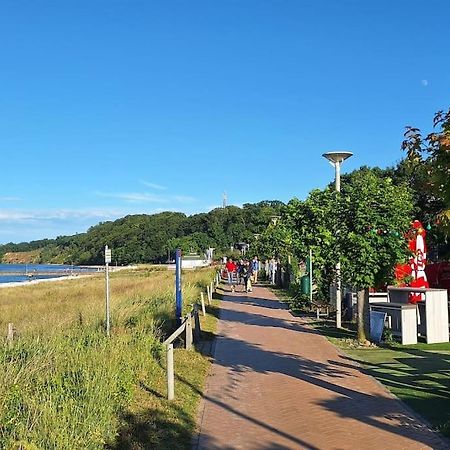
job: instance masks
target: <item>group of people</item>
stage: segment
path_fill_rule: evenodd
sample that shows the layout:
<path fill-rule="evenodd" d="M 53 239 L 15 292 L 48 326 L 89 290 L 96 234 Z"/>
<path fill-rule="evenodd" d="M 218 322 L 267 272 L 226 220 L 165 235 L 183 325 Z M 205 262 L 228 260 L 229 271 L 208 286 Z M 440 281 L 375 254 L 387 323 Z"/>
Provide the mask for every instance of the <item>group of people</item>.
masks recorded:
<path fill-rule="evenodd" d="M 255 284 L 258 279 L 258 273 L 260 269 L 260 263 L 256 255 L 250 262 L 248 259 L 242 259 L 236 262 L 231 258 L 228 259 L 225 265 L 225 270 L 227 274 L 228 285 L 230 286 L 230 290 L 234 293 L 236 285 L 244 285 L 244 292 L 252 292 L 252 283 Z"/>

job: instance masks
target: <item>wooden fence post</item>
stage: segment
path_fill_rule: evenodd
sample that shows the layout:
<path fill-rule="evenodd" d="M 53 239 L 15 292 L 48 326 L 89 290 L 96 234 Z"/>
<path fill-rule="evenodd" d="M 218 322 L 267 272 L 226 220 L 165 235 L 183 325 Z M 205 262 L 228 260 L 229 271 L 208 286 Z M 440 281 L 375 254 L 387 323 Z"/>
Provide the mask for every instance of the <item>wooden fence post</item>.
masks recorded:
<path fill-rule="evenodd" d="M 203 316 L 207 315 L 206 314 L 204 298 L 204 294 L 205 293 L 201 292 L 201 304 Z"/>
<path fill-rule="evenodd" d="M 195 334 L 195 341 L 198 343 L 200 341 L 201 337 L 201 329 L 199 315 L 198 306 L 196 303 L 194 306 L 194 318 L 195 326 L 194 330 Z"/>
<path fill-rule="evenodd" d="M 211 280 L 210 287 L 211 285 L 210 293 L 211 291 L 211 300 L 212 302 L 212 298 L 213 292 L 215 292 L 214 284 Z"/>
<path fill-rule="evenodd" d="M 191 314 L 188 314 L 186 321 L 186 330 L 185 348 L 189 351 L 192 347 L 193 338 L 192 323 L 192 318 Z"/>
<path fill-rule="evenodd" d="M 213 297 L 213 289 L 212 282 L 210 286 L 209 284 L 208 297 L 208 305 L 211 305 Z"/>
<path fill-rule="evenodd" d="M 7 340 L 9 346 L 11 346 L 13 342 L 14 338 L 14 328 L 13 323 L 8 323 Z"/>
<path fill-rule="evenodd" d="M 167 396 L 168 400 L 173 400 L 174 398 L 174 365 L 173 348 L 173 344 L 171 343 L 172 344 L 167 344 Z"/>

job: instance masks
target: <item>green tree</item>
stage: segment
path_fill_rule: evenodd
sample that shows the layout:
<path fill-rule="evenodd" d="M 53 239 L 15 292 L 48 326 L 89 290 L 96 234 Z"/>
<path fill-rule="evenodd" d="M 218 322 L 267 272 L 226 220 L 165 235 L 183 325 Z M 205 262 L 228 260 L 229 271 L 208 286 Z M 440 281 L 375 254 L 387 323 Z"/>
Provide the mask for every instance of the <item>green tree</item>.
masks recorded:
<path fill-rule="evenodd" d="M 346 179 L 342 186 L 338 211 L 339 221 L 337 247 L 342 266 L 342 278 L 345 283 L 355 288 L 358 292 L 358 337 L 359 341 L 365 341 L 368 333 L 368 288 L 385 285 L 393 280 L 395 264 L 403 261 L 407 252 L 407 248 L 403 235 L 409 229 L 413 207 L 412 196 L 409 188 L 405 185 L 395 185 L 390 177 L 382 176 L 373 170 L 365 168 L 354 172 Z"/>
<path fill-rule="evenodd" d="M 294 199 L 288 203 L 285 213 L 282 217 L 282 223 L 289 228 L 292 245 L 292 251 L 298 260 L 305 262 L 311 248 L 313 253 L 314 263 L 314 282 L 318 287 L 317 296 L 319 300 L 327 300 L 329 296 L 329 286 L 334 276 L 334 267 L 336 263 L 336 258 L 337 202 L 336 193 L 333 188 L 329 187 L 324 190 L 315 190 L 310 193 L 306 200 L 302 201 Z"/>
<path fill-rule="evenodd" d="M 450 108 L 447 112 L 442 111 L 436 112 L 433 122 L 435 130 L 424 137 L 419 129 L 410 126 L 406 127 L 405 138 L 402 144 L 402 149 L 406 151 L 409 165 L 415 170 L 420 170 L 421 173 L 427 175 L 421 187 L 435 198 L 438 202 L 442 202 L 441 207 L 438 213 L 438 220 L 442 228 L 446 234 L 450 234 L 450 185 L 449 181 L 450 177 Z"/>

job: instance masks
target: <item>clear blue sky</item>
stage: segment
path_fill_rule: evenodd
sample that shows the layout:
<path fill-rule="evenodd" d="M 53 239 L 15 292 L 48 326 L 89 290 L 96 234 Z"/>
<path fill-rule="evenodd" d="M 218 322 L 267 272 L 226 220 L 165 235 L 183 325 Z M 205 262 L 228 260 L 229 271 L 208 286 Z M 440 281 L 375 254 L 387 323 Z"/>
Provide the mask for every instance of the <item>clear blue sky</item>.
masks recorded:
<path fill-rule="evenodd" d="M 213 0 L 198 1 L 96 0 L 3 0 L 0 4 L 0 244 L 83 232 L 91 225 L 128 214 L 175 210 L 190 213 L 206 211 L 221 204 L 222 192 L 226 191 L 231 205 L 270 199 L 304 198 L 311 189 L 324 186 L 333 179 L 333 169 L 321 156 L 322 152 L 344 148 L 355 154 L 343 167 L 348 171 L 364 165 L 385 167 L 396 163 L 402 156 L 400 146 L 405 125 L 415 125 L 429 131 L 435 111 L 450 107 L 449 0 L 382 0 Z"/>

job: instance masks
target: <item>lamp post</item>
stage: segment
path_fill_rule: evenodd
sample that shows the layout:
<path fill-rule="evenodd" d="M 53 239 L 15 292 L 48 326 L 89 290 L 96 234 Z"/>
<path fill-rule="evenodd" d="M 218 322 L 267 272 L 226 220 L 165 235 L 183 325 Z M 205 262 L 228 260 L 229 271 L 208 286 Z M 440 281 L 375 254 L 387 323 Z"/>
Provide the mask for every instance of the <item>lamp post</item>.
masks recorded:
<path fill-rule="evenodd" d="M 333 152 L 329 152 L 322 155 L 324 157 L 334 166 L 335 170 L 335 190 L 340 193 L 340 170 L 342 162 L 344 161 L 353 155 L 353 153 L 345 151 L 335 151 Z M 341 329 L 341 272 L 340 261 L 338 260 L 336 264 L 336 327 Z"/>

